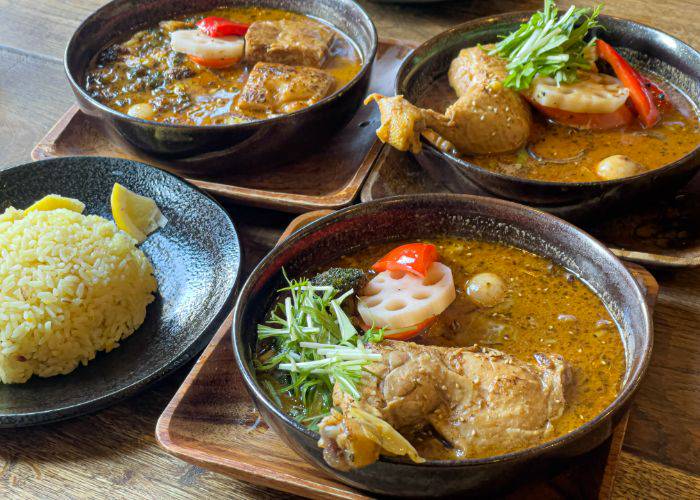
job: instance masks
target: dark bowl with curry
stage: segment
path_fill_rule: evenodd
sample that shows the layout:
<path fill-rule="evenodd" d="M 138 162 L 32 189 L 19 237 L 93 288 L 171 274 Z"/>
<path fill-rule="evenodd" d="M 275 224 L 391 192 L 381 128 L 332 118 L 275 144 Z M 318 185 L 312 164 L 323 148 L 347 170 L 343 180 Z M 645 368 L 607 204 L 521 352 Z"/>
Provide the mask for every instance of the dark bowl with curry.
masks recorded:
<path fill-rule="evenodd" d="M 323 144 L 353 116 L 366 92 L 377 45 L 376 29 L 362 7 L 350 0 L 315 1 L 287 0 L 144 0 L 114 0 L 96 11 L 81 24 L 69 42 L 65 55 L 65 70 L 82 112 L 97 118 L 112 140 L 123 146 L 167 163 L 180 172 L 198 175 L 220 174 L 229 171 L 278 165 L 306 153 Z"/>
<path fill-rule="evenodd" d="M 604 245 L 560 218 L 507 201 L 470 195 L 438 194 L 388 198 L 340 210 L 296 231 L 263 259 L 243 286 L 234 310 L 232 338 L 237 363 L 251 396 L 265 421 L 301 456 L 341 482 L 379 495 L 425 497 L 464 493 L 483 494 L 506 490 L 529 478 L 546 475 L 602 443 L 626 411 L 651 359 L 652 323 L 641 287 L 628 270 Z M 432 256 L 410 261 L 428 266 L 424 278 L 377 264 L 390 261 L 398 248 L 432 249 Z M 414 330 L 380 323 L 388 316 L 418 323 L 427 303 L 433 317 Z M 334 297 L 343 279 L 352 277 L 354 288 Z M 343 339 L 332 332 L 336 315 Z"/>
<path fill-rule="evenodd" d="M 564 112 L 540 104 L 553 102 L 552 95 L 558 94 L 560 105 L 567 97 L 550 77 L 548 86 L 532 86 L 521 94 L 532 118 L 530 133 L 512 149 L 508 146 L 495 153 L 472 146 L 473 154 L 458 148 L 433 130 L 425 131 L 413 153 L 426 171 L 455 193 L 479 192 L 531 205 L 569 219 L 580 220 L 625 207 L 636 201 L 675 190 L 691 179 L 700 166 L 700 128 L 698 116 L 700 101 L 700 53 L 681 41 L 654 28 L 628 20 L 601 15 L 587 37 L 597 36 L 620 53 L 647 85 L 663 89 L 661 116 L 653 126 L 644 126 L 633 107 L 631 97 L 616 110 L 623 113 L 622 126 L 613 122 L 621 117 L 614 113 L 589 115 Z M 446 114 L 448 118 L 459 119 L 458 110 L 450 111 L 461 92 L 450 80 L 449 68 L 456 65 L 463 49 L 485 46 L 484 53 L 491 57 L 491 47 L 531 18 L 532 12 L 517 12 L 474 20 L 445 31 L 421 45 L 405 60 L 397 75 L 395 92 L 419 107 Z M 507 102 L 499 108 L 495 106 L 484 113 L 491 134 L 499 134 L 511 125 L 507 115 L 513 111 Z M 596 77 L 621 87 L 612 66 L 598 55 Z M 631 159 L 632 168 L 611 174 L 609 159 L 614 157 Z M 538 101 L 537 88 L 546 89 L 549 101 Z M 475 79 L 476 71 L 468 69 L 463 72 Z M 582 116 L 593 116 L 584 123 L 576 120 Z"/>

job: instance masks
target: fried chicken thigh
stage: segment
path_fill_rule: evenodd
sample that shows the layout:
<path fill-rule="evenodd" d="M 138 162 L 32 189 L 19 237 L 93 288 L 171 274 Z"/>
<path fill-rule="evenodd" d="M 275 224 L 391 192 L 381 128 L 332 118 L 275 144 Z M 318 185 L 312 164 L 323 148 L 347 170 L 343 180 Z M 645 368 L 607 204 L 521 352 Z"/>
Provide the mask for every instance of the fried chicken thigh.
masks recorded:
<path fill-rule="evenodd" d="M 458 152 L 465 154 L 484 154 L 505 152 L 515 150 L 525 145 L 529 137 L 532 124 L 532 117 L 528 106 L 520 94 L 502 85 L 507 73 L 504 60 L 490 55 L 481 47 L 472 47 L 461 51 L 451 64 L 448 74 L 448 81 L 459 98 L 442 114 L 430 109 L 420 108 L 410 103 L 402 96 L 389 97 L 373 94 L 366 99 L 365 104 L 376 100 L 381 114 L 381 125 L 377 132 L 378 137 L 383 141 L 402 151 L 410 150 L 415 153 L 421 151 L 420 134 L 426 131 L 432 131 L 451 143 Z"/>
<path fill-rule="evenodd" d="M 386 341 L 370 348 L 382 355 L 381 360 L 369 365 L 363 380 L 361 397 L 358 401 L 335 385 L 334 404 L 340 409 L 324 419 L 319 426 L 324 457 L 330 465 L 342 469 L 361 467 L 376 461 L 380 454 L 407 454 L 416 461 L 417 453 L 408 442 L 396 444 L 402 438 L 391 431 L 406 437 L 431 427 L 451 447 L 462 455 L 476 456 L 496 450 L 516 450 L 538 442 L 551 431 L 552 421 L 561 416 L 565 407 L 565 393 L 570 377 L 568 364 L 559 356 L 535 355 L 536 363 L 526 363 L 497 350 L 485 348 L 454 348 L 421 345 L 408 342 Z"/>

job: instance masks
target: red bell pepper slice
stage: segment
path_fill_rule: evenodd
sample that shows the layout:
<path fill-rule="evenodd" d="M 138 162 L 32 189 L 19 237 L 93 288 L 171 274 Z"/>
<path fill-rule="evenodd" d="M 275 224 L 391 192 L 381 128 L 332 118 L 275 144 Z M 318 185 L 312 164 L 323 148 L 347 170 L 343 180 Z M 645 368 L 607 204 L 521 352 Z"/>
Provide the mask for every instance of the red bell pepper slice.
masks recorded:
<path fill-rule="evenodd" d="M 249 27 L 249 24 L 239 23 L 220 17 L 212 17 L 214 16 L 204 18 L 195 24 L 196 26 L 207 35 L 215 38 L 234 35 L 241 36 L 245 35 Z"/>
<path fill-rule="evenodd" d="M 647 78 L 640 75 L 644 84 L 646 88 L 652 95 L 657 108 L 661 111 L 665 110 L 672 106 L 672 103 L 669 101 L 667 93 Z"/>
<path fill-rule="evenodd" d="M 372 266 L 372 269 L 377 272 L 390 271 L 402 271 L 414 274 L 424 278 L 430 265 L 437 260 L 438 256 L 436 247 L 432 244 L 420 243 L 410 243 L 398 247 L 392 250 L 388 253 Z"/>
<path fill-rule="evenodd" d="M 597 39 L 596 44 L 598 55 L 604 60 L 611 65 L 617 77 L 630 92 L 630 98 L 639 117 L 642 123 L 645 127 L 651 127 L 657 123 L 660 118 L 660 114 L 652 95 L 645 85 L 643 77 L 611 46 L 602 40 Z"/>

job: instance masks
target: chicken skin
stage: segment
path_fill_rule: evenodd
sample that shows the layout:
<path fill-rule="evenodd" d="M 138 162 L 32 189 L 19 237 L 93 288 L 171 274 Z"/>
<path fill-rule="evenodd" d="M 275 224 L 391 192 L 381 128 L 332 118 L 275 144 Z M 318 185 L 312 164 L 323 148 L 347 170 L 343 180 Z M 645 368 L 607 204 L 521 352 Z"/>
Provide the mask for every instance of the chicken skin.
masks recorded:
<path fill-rule="evenodd" d="M 484 154 L 508 152 L 524 147 L 529 137 L 532 125 L 532 116 L 528 105 L 518 93 L 502 85 L 507 73 L 504 60 L 487 54 L 483 48 L 473 47 L 462 50 L 452 62 L 448 74 L 448 81 L 459 98 L 442 114 L 430 109 L 419 108 L 406 100 L 403 96 L 387 97 L 376 94 L 369 95 L 364 104 L 376 101 L 380 109 L 381 125 L 377 132 L 378 137 L 383 141 L 402 151 L 409 150 L 417 154 L 421 149 L 420 134 L 431 130 L 449 143 L 461 154 Z"/>
<path fill-rule="evenodd" d="M 376 461 L 380 454 L 405 454 L 417 461 L 421 460 L 416 451 L 404 437 L 430 427 L 459 454 L 473 456 L 517 450 L 538 442 L 552 431 L 552 421 L 562 416 L 566 403 L 565 393 L 570 381 L 570 368 L 560 356 L 535 355 L 536 363 L 526 363 L 497 350 L 477 347 L 455 348 L 422 345 L 398 341 L 386 341 L 370 348 L 382 354 L 382 359 L 368 366 L 363 380 L 361 399 L 356 400 L 336 386 L 334 392 L 334 403 L 341 411 L 335 411 L 320 423 L 321 445 L 328 464 L 340 469 L 361 467 Z"/>

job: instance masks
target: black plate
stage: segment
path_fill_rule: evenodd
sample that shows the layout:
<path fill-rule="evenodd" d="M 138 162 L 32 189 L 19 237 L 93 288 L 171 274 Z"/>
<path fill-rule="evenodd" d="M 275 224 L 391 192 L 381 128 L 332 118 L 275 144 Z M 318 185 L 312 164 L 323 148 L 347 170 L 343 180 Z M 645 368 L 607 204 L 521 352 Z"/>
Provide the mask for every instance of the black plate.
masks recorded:
<path fill-rule="evenodd" d="M 10 205 L 23 209 L 44 195 L 52 193 L 79 199 L 86 204 L 85 214 L 96 214 L 111 220 L 110 195 L 113 184 L 117 182 L 138 193 L 154 199 L 168 221 L 167 225 L 150 236 L 141 246 L 153 265 L 158 285 L 156 299 L 148 308 L 144 324 L 111 353 L 101 353 L 85 367 L 81 366 L 67 375 L 44 378 L 33 377 L 25 384 L 0 385 L 0 427 L 24 426 L 69 418 L 99 409 L 131 395 L 167 375 L 191 359 L 204 347 L 229 310 L 241 262 L 241 254 L 237 233 L 229 216 L 218 203 L 198 189 L 170 174 L 144 164 L 120 159 L 92 157 L 73 158 L 69 157 L 25 164 L 0 172 L 0 213 Z"/>

